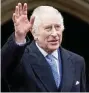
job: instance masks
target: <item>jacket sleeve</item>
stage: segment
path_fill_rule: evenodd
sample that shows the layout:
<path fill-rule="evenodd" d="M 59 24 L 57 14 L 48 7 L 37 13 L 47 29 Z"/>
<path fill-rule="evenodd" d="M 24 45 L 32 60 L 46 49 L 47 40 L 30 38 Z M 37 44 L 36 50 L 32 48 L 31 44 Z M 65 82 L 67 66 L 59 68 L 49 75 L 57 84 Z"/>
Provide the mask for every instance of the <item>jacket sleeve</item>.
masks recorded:
<path fill-rule="evenodd" d="M 3 47 L 2 46 L 1 53 L 1 77 L 4 77 L 2 76 L 6 75 L 6 74 L 9 70 L 10 72 L 12 68 L 13 69 L 18 63 L 21 58 L 21 56 L 22 56 L 26 46 L 26 44 L 25 44 L 21 46 L 17 45 L 14 39 L 14 32 L 9 38 Z"/>

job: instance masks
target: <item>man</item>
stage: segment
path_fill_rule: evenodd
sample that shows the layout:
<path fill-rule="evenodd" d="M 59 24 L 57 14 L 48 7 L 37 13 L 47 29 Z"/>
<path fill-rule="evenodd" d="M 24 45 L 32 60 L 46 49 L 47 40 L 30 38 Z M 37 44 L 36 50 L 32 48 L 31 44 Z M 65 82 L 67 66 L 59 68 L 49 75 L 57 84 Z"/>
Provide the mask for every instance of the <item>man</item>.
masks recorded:
<path fill-rule="evenodd" d="M 2 64 L 1 68 L 2 72 L 2 78 L 6 81 L 9 91 L 15 91 L 22 92 L 20 91 L 30 92 L 34 91 L 35 92 L 75 92 L 86 91 L 85 86 L 85 67 L 84 62 L 85 64 L 83 57 L 80 56 L 65 49 L 61 47 L 62 38 L 62 34 L 64 29 L 63 18 L 59 11 L 56 9 L 50 6 L 40 6 L 35 9 L 30 19 L 30 22 L 27 18 L 27 6 L 26 2 L 23 6 L 19 2 L 15 9 L 15 13 L 13 13 L 13 21 L 14 23 L 15 31 L 8 40 L 7 42 L 2 49 Z M 31 45 L 26 35 L 30 30 L 34 38 L 33 43 L 32 41 Z"/>

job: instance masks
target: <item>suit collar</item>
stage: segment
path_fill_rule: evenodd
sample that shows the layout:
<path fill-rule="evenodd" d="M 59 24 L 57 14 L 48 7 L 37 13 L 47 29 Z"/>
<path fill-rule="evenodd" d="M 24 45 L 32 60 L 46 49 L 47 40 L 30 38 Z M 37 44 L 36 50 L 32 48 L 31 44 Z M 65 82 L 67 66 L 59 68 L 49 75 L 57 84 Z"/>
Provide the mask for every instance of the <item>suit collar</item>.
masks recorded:
<path fill-rule="evenodd" d="M 66 92 L 71 91 L 72 86 L 74 77 L 74 66 L 72 61 L 74 61 L 70 58 L 72 57 L 70 53 L 69 55 L 69 52 L 61 47 L 60 48 L 61 55 L 62 65 L 62 77 L 61 88 L 61 92 Z"/>
<path fill-rule="evenodd" d="M 36 45 L 39 50 L 43 55 L 45 57 L 49 54 L 40 47 L 39 46 L 36 42 Z"/>
<path fill-rule="evenodd" d="M 37 75 L 39 79 L 42 83 L 43 85 L 47 90 L 47 91 L 51 92 L 49 91 L 56 91 L 57 89 L 54 79 L 52 74 L 51 69 L 48 63 L 44 57 L 35 44 L 34 40 L 30 45 L 31 46 L 27 48 L 29 48 L 29 51 L 32 51 L 28 53 L 30 53 L 30 55 L 35 56 L 35 58 L 30 60 L 34 60 L 36 61 L 31 61 L 31 65 L 33 69 L 35 74 Z"/>
<path fill-rule="evenodd" d="M 47 90 L 48 91 L 56 91 L 57 89 L 55 82 L 53 78 L 53 77 L 50 66 L 49 65 L 44 57 L 39 50 L 35 44 L 34 40 L 30 45 L 30 47 L 28 47 L 30 52 L 30 56 L 31 55 L 35 56 L 36 59 L 33 59 L 37 61 L 31 61 L 32 69 L 33 67 L 34 71 L 39 78 L 40 80 L 43 84 Z M 74 66 L 72 62 L 71 55 L 68 53 L 69 52 L 61 47 L 60 48 L 60 52 L 62 63 L 62 73 L 61 88 L 61 92 L 65 92 L 70 91 L 73 83 L 74 73 L 74 69 L 73 65 Z"/>

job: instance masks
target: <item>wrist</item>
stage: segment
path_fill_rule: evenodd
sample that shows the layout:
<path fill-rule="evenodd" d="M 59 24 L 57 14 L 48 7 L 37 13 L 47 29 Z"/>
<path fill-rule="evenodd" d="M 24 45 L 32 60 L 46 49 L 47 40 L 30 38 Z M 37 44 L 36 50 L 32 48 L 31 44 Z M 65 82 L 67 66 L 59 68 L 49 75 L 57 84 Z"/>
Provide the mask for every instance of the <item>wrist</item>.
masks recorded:
<path fill-rule="evenodd" d="M 16 32 L 15 35 L 15 42 L 18 43 L 22 43 L 23 44 L 25 40 L 25 35 L 18 35 Z"/>

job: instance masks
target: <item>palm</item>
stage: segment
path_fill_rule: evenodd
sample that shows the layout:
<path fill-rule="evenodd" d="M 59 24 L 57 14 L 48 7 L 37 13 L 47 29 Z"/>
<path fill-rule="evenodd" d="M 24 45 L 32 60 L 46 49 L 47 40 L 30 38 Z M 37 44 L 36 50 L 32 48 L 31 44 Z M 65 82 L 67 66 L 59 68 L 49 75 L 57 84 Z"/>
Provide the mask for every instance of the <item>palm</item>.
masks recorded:
<path fill-rule="evenodd" d="M 32 27 L 34 20 L 34 18 L 31 18 L 30 21 L 28 20 L 27 15 L 27 4 L 25 3 L 22 8 L 22 4 L 20 3 L 19 2 L 15 9 L 15 13 L 13 13 L 13 19 L 15 30 L 15 37 L 17 41 L 21 41 L 21 39 L 25 39 L 27 33 Z M 18 39 L 20 40 L 17 40 Z"/>
<path fill-rule="evenodd" d="M 26 16 L 27 15 L 21 15 L 16 21 L 15 26 L 15 30 L 18 31 L 19 31 L 19 33 L 23 34 L 28 32 L 31 26 L 30 22 L 29 21 Z"/>

